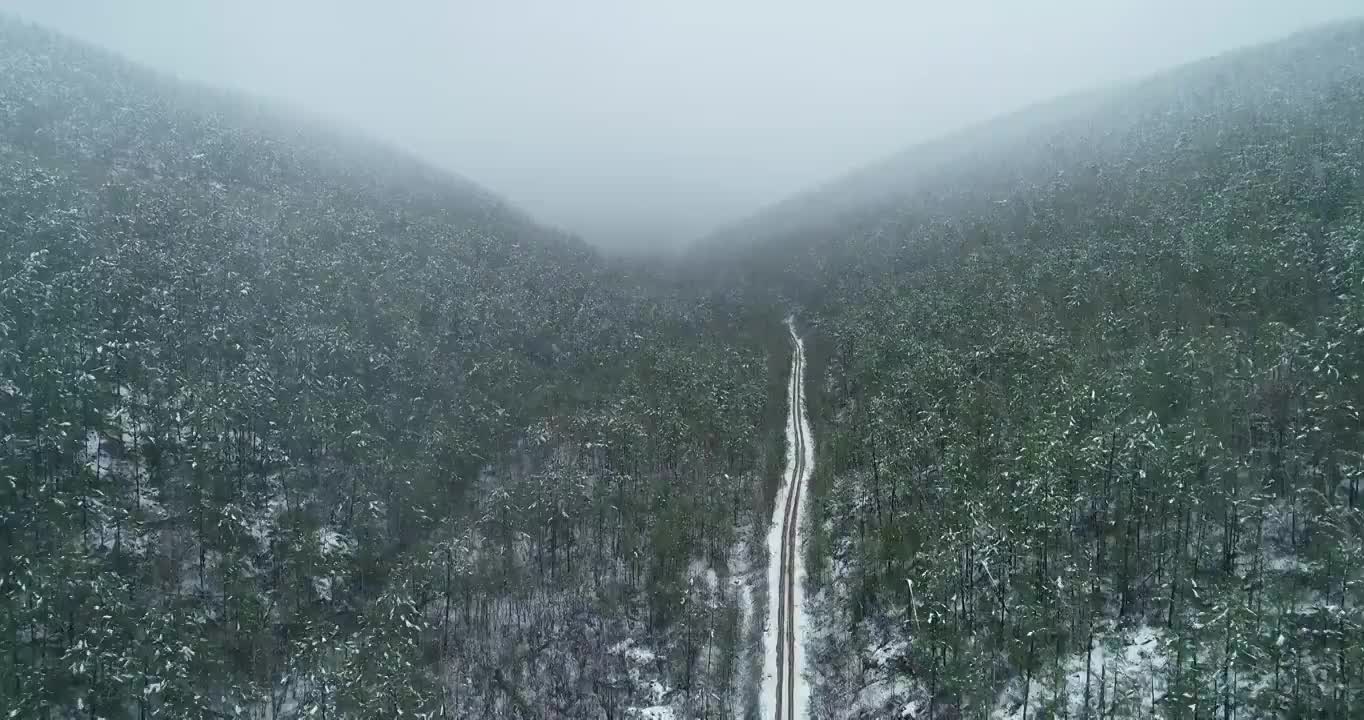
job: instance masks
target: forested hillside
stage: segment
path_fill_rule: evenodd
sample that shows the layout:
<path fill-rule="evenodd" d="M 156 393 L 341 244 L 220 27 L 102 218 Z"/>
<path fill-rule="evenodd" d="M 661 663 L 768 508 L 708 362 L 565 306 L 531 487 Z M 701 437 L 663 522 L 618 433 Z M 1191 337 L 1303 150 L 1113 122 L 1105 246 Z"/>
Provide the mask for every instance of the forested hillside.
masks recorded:
<path fill-rule="evenodd" d="M 618 260 L 536 222 L 476 185 L 297 113 L 156 75 L 102 51 L 0 17 L 0 546 L 0 714 L 15 718 L 753 718 L 764 653 L 766 537 L 782 470 L 791 347 L 783 317 L 804 340 L 815 465 L 804 527 L 813 718 L 1349 718 L 1364 715 L 1364 418 L 1364 23 L 1339 25 L 1177 69 L 1143 82 L 1039 106 L 915 149 L 753 216 L 672 263 Z"/>
<path fill-rule="evenodd" d="M 621 717 L 626 708 L 665 705 L 731 713 L 743 701 L 740 570 L 749 565 L 747 535 L 779 436 L 764 414 L 780 411 L 785 332 L 772 320 L 770 342 L 724 293 L 701 298 L 656 272 L 609 262 L 576 240 L 540 227 L 483 190 L 387 150 L 247 99 L 175 83 L 92 48 L 0 18 L 0 547 L 0 705 L 6 717 Z"/>
<path fill-rule="evenodd" d="M 930 145 L 757 217 L 713 242 L 711 252 L 738 233 L 757 238 L 732 276 L 772 288 L 801 307 L 811 328 L 811 411 L 820 448 L 807 559 L 826 631 L 816 652 L 818 717 L 1358 717 L 1364 709 L 1364 588 L 1360 485 L 1364 475 L 1364 382 L 1364 24 L 1354 22 L 1192 65 L 1134 86 L 1029 111 Z"/>

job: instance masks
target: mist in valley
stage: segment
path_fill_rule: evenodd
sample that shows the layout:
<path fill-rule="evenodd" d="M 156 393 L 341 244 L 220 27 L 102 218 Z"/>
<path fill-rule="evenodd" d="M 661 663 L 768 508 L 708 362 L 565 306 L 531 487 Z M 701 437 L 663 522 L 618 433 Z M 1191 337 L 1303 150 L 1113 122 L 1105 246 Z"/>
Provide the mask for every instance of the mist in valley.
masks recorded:
<path fill-rule="evenodd" d="M 640 3 L 599 0 L 576 2 L 300 2 L 168 3 L 150 0 L 98 4 L 76 0 L 9 0 L 6 7 L 19 15 L 106 47 L 175 76 L 276 99 L 366 133 L 485 186 L 543 221 L 607 248 L 669 250 L 780 200 L 921 141 L 1057 95 L 1098 87 L 1359 12 L 1354 0 L 1306 0 L 1290 3 L 1220 0 L 1157 0 L 1010 2 L 732 2 Z"/>

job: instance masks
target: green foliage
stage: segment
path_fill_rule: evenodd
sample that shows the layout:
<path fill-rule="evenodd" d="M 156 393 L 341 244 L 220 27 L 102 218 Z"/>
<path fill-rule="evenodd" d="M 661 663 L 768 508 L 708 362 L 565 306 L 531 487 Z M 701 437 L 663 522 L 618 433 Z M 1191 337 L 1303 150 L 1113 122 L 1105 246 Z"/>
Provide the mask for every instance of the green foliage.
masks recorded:
<path fill-rule="evenodd" d="M 626 688 L 590 686 L 617 640 L 636 636 L 669 653 L 658 679 L 706 705 L 720 691 L 731 704 L 736 597 L 725 573 L 753 492 L 755 435 L 765 399 L 761 349 L 743 339 L 745 319 L 728 301 L 699 297 L 657 273 L 604 260 L 576 240 L 539 227 L 482 190 L 394 153 L 217 94 L 172 84 L 103 53 L 9 21 L 0 25 L 0 493 L 0 706 L 30 718 L 85 710 L 104 717 L 373 717 L 520 714 L 545 705 L 588 715 L 597 695 L 637 703 L 649 693 L 645 678 Z M 689 592 L 697 561 L 722 573 L 724 589 L 700 615 Z M 699 637 L 729 637 L 705 672 Z"/>
<path fill-rule="evenodd" d="M 1364 236 L 1364 29 L 1354 23 L 1197 65 L 1130 89 L 1007 120 L 1023 131 L 995 125 L 920 150 L 922 157 L 953 156 L 953 163 L 878 167 L 803 202 L 802 207 L 845 206 L 845 215 L 799 220 L 795 208 L 752 222 L 746 229 L 772 239 L 752 250 L 756 270 L 804 305 L 828 348 L 821 450 L 835 477 L 817 489 L 832 559 L 828 624 L 842 629 L 823 651 L 831 668 L 868 646 L 904 644 L 888 671 L 912 682 L 921 708 L 935 717 L 982 716 L 1001 703 L 1006 714 L 1138 717 L 1155 711 L 1165 717 L 1349 715 L 1360 707 L 1359 632 L 1364 615 L 1359 569 L 1361 422 L 1361 240 Z M 1083 661 L 1094 637 L 1153 627 L 1166 644 L 1151 687 L 1139 698 L 1110 676 L 1101 702 L 1097 664 L 1087 680 Z M 855 187 L 892 181 L 882 200 L 847 206 Z M 1089 697 L 1066 699 L 1064 675 L 1070 661 L 1081 663 L 1071 689 L 1088 683 Z M 822 689 L 835 696 L 876 679 L 876 673 Z"/>
<path fill-rule="evenodd" d="M 810 344 L 810 406 L 818 444 L 805 550 L 821 632 L 817 704 L 839 715 L 884 713 L 848 700 L 876 681 L 929 717 L 985 716 L 1350 717 L 1363 704 L 1360 498 L 1364 344 L 1364 29 L 1349 24 L 1205 63 L 1117 92 L 1073 98 L 917 150 L 736 228 L 748 243 L 706 247 L 668 271 L 601 258 L 576 240 L 539 227 L 485 191 L 399 155 L 224 95 L 170 83 L 98 51 L 0 19 L 0 545 L 0 705 L 17 717 L 620 717 L 632 706 L 671 703 L 689 716 L 734 715 L 750 703 L 756 624 L 741 625 L 745 573 L 762 563 L 761 539 L 781 468 L 783 393 L 789 348 L 779 320 L 794 309 Z"/>

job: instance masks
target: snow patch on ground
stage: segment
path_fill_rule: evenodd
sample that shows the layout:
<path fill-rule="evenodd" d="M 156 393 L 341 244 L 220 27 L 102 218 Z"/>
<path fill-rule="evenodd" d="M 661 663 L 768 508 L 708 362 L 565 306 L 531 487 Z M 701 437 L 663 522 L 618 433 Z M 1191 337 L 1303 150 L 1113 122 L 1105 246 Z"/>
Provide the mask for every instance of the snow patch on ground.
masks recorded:
<path fill-rule="evenodd" d="M 1125 705 L 1141 707 L 1144 712 L 1150 711 L 1165 694 L 1164 671 L 1166 661 L 1163 631 L 1146 626 L 1139 626 L 1129 633 L 1105 636 L 1095 635 L 1092 652 L 1075 654 L 1066 660 L 1060 687 L 1053 687 L 1050 681 L 1034 677 L 1027 693 L 1027 707 L 1024 706 L 1024 689 L 1022 680 L 1015 680 L 1001 693 L 991 714 L 992 720 L 1020 720 L 1025 716 L 1038 717 L 1041 704 L 1057 699 L 1064 703 L 1063 712 L 1072 717 L 1082 716 L 1087 702 L 1093 713 L 1102 694 L 1108 703 L 1121 698 Z"/>
<path fill-rule="evenodd" d="M 750 632 L 753 626 L 754 614 L 753 586 L 747 579 L 749 575 L 747 562 L 742 560 L 745 556 L 742 542 L 736 544 L 730 556 L 741 559 L 734 575 L 732 581 L 737 587 L 737 600 L 740 611 L 740 626 L 741 650 L 736 667 L 736 688 L 751 688 L 752 663 L 749 649 L 751 645 L 745 640 L 751 637 Z M 746 716 L 747 696 L 741 689 L 738 700 L 735 705 L 736 720 L 744 720 Z"/>
<path fill-rule="evenodd" d="M 811 716 L 833 720 L 880 720 L 884 718 L 924 719 L 931 705 L 928 688 L 921 677 L 916 677 L 912 610 L 896 603 L 855 620 L 851 614 L 853 596 L 860 581 L 862 556 L 855 550 L 853 538 L 846 524 L 855 513 L 849 510 L 868 500 L 871 478 L 855 471 L 837 476 L 825 499 L 830 509 L 823 521 L 825 537 L 836 538 L 828 557 L 828 581 L 806 600 L 810 620 L 805 640 L 811 657 Z"/>
<path fill-rule="evenodd" d="M 673 708 L 663 704 L 669 693 L 669 689 L 656 679 L 645 680 L 645 676 L 653 674 L 651 666 L 657 658 L 655 652 L 648 648 L 636 645 L 633 638 L 627 638 L 608 648 L 608 654 L 622 656 L 627 666 L 627 673 L 633 685 L 648 687 L 648 707 L 626 707 L 625 718 L 646 718 L 656 720 L 665 718 L 670 720 L 677 717 Z"/>
<path fill-rule="evenodd" d="M 920 681 L 904 672 L 904 663 L 911 654 L 911 641 L 900 633 L 904 619 L 897 613 L 887 617 L 884 622 L 867 621 L 861 626 L 862 648 L 856 656 L 856 666 L 859 671 L 853 680 L 851 696 L 840 703 L 838 717 L 855 718 L 881 718 L 886 717 L 919 718 L 929 705 L 927 690 Z M 824 648 L 857 641 L 845 631 L 835 632 L 827 631 L 820 640 Z"/>
<path fill-rule="evenodd" d="M 698 559 L 692 561 L 689 565 L 689 582 L 696 584 L 698 583 L 713 593 L 717 591 L 718 587 L 718 576 L 714 568 L 710 566 L 703 560 Z"/>
<path fill-rule="evenodd" d="M 80 511 L 84 513 L 89 530 L 85 534 L 86 541 L 96 548 L 111 552 L 116 546 L 120 552 L 138 556 L 144 555 L 151 538 L 140 523 L 164 518 L 166 514 L 157 489 L 139 482 L 139 465 L 126 459 L 124 453 L 135 444 L 133 436 L 126 430 L 126 414 L 121 411 L 106 415 L 112 427 L 107 434 L 94 430 L 87 431 L 79 457 L 85 469 L 102 482 L 126 483 L 138 487 L 138 492 L 133 495 L 135 504 L 130 506 L 114 506 L 105 501 L 101 492 L 81 498 Z"/>
<path fill-rule="evenodd" d="M 266 478 L 270 492 L 270 496 L 261 512 L 255 514 L 246 521 L 245 526 L 246 531 L 256 542 L 259 548 L 266 549 L 270 547 L 270 538 L 276 527 L 278 518 L 287 508 L 287 500 L 284 494 L 282 484 L 277 476 L 273 475 Z"/>
<path fill-rule="evenodd" d="M 612 654 L 621 655 L 627 660 L 633 672 L 639 666 L 653 662 L 657 657 L 651 649 L 635 645 L 634 638 L 628 638 L 608 648 L 608 653 Z"/>
<path fill-rule="evenodd" d="M 631 708 L 626 711 L 626 717 L 629 718 L 643 720 L 675 720 L 678 716 L 672 707 L 663 705 L 644 708 Z"/>
<path fill-rule="evenodd" d="M 339 532 L 331 528 L 323 528 L 318 531 L 319 549 L 322 556 L 327 557 L 337 554 L 344 555 L 349 554 L 351 550 L 351 545 L 349 540 Z"/>

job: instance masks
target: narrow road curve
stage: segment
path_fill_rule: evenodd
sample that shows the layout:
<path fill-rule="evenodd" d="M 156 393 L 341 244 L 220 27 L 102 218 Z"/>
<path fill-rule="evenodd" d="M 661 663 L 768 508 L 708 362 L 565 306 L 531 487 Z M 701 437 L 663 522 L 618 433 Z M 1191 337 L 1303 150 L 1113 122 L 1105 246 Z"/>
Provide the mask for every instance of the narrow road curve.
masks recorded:
<path fill-rule="evenodd" d="M 800 560 L 801 537 L 800 521 L 804 492 L 813 464 L 813 451 L 804 394 L 805 361 L 803 343 L 796 331 L 793 318 L 788 318 L 787 323 L 793 345 L 793 357 L 788 392 L 787 445 L 788 451 L 786 471 L 774 505 L 773 519 L 768 538 L 769 562 L 769 622 L 765 636 L 765 654 L 761 717 L 771 717 L 777 720 L 804 720 L 808 713 L 809 690 L 805 680 L 803 632 L 805 628 L 803 604 L 804 567 Z"/>

